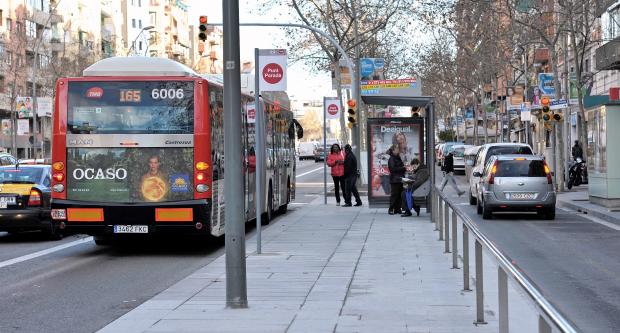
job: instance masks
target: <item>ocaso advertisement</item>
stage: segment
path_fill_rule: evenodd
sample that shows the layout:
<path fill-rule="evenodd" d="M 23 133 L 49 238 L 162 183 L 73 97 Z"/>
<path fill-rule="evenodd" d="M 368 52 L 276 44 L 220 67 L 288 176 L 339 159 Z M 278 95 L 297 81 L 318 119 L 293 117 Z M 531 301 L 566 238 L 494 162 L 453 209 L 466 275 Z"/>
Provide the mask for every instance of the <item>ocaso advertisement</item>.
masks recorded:
<path fill-rule="evenodd" d="M 369 119 L 370 154 L 369 161 L 371 175 L 370 197 L 386 197 L 390 195 L 390 187 L 388 163 L 389 157 L 387 153 L 388 148 L 392 145 L 397 145 L 400 151 L 400 155 L 402 160 L 406 166 L 410 165 L 412 159 L 416 158 L 423 161 L 422 134 L 422 123 L 409 118 L 391 118 L 394 120 L 388 123 L 383 119 Z"/>
<path fill-rule="evenodd" d="M 83 201 L 128 203 L 143 202 L 154 202 L 188 200 L 193 198 L 193 148 L 173 148 L 71 148 L 67 149 L 67 175 L 68 199 Z"/>

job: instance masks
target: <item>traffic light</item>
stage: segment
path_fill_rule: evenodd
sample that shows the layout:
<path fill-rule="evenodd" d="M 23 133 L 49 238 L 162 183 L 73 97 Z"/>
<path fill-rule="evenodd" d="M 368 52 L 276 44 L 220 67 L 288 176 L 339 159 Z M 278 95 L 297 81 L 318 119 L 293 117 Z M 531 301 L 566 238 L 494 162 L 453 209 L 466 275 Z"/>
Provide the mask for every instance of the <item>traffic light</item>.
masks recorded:
<path fill-rule="evenodd" d="M 420 116 L 420 107 L 415 106 L 411 108 L 411 117 L 414 118 L 419 118 Z"/>
<path fill-rule="evenodd" d="M 350 99 L 347 103 L 348 107 L 348 127 L 351 128 L 356 124 L 356 116 L 357 104 L 355 100 L 354 99 Z"/>
<path fill-rule="evenodd" d="M 552 119 L 552 115 L 550 111 L 550 99 L 546 96 L 541 98 L 542 114 L 542 119 L 546 122 L 550 121 Z"/>
<path fill-rule="evenodd" d="M 558 112 L 559 113 L 554 113 L 552 117 L 553 120 L 557 122 L 558 122 L 562 121 L 563 117 L 562 113 Z"/>
<path fill-rule="evenodd" d="M 199 17 L 199 28 L 198 39 L 201 41 L 206 41 L 207 37 L 207 16 L 205 16 L 203 15 Z"/>

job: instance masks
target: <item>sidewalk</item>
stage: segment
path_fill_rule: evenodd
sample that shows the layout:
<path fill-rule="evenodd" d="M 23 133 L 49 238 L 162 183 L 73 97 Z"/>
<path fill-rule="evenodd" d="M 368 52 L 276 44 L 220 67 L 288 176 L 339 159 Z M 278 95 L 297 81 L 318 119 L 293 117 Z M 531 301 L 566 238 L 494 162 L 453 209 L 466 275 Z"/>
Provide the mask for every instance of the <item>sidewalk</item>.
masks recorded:
<path fill-rule="evenodd" d="M 616 211 L 612 211 L 607 208 L 590 202 L 588 194 L 588 185 L 581 185 L 578 187 L 574 187 L 572 191 L 559 193 L 557 197 L 557 203 L 558 207 L 565 208 L 581 212 L 583 212 L 609 222 L 620 225 L 620 212 Z"/>
<path fill-rule="evenodd" d="M 263 254 L 255 255 L 255 238 L 246 242 L 247 258 L 248 309 L 225 309 L 225 258 L 222 256 L 105 327 L 99 332 L 498 332 L 496 313 L 489 308 L 486 312 L 487 325 L 475 326 L 475 292 L 462 292 L 462 270 L 451 269 L 451 256 L 443 253 L 443 242 L 439 242 L 428 214 L 410 218 L 387 215 L 385 209 L 345 208 L 322 204 L 324 198 L 318 198 L 310 204 L 289 213 L 263 231 Z"/>

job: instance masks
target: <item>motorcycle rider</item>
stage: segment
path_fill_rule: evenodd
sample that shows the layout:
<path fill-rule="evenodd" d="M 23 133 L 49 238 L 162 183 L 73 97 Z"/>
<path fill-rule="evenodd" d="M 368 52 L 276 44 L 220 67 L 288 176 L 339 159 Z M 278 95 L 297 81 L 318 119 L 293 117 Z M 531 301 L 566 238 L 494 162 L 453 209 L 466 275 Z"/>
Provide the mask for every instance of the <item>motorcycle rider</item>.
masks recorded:
<path fill-rule="evenodd" d="M 579 158 L 583 160 L 583 150 L 581 146 L 580 145 L 578 140 L 575 140 L 575 144 L 572 148 L 572 154 L 573 160 L 577 160 L 577 158 Z"/>

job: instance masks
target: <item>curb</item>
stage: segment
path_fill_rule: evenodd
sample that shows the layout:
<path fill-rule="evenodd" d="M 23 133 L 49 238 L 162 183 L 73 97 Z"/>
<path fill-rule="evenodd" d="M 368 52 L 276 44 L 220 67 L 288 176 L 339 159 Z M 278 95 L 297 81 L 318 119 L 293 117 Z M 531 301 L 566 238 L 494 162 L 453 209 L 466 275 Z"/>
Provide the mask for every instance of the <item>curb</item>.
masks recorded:
<path fill-rule="evenodd" d="M 605 221 L 613 223 L 620 226 L 620 219 L 615 218 L 604 213 L 599 211 L 590 209 L 573 203 L 561 200 L 557 200 L 558 207 L 571 209 L 580 212 L 584 212 L 589 215 L 596 217 Z"/>

